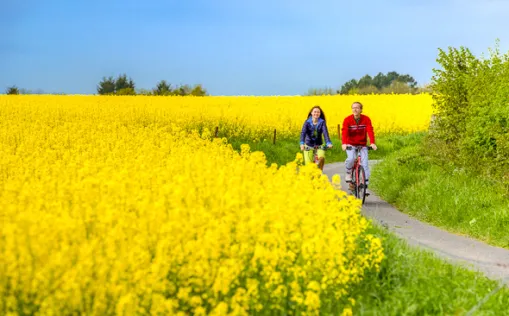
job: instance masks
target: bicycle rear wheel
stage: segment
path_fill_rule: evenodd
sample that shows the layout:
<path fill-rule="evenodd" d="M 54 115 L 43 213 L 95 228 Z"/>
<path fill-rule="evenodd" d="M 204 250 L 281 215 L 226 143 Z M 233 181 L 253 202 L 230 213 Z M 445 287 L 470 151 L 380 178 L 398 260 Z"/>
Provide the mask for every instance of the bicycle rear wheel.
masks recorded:
<path fill-rule="evenodd" d="M 365 200 L 366 186 L 365 172 L 362 166 L 358 166 L 358 173 L 356 179 L 356 188 L 355 192 L 357 198 L 362 200 L 362 204 L 364 204 Z"/>

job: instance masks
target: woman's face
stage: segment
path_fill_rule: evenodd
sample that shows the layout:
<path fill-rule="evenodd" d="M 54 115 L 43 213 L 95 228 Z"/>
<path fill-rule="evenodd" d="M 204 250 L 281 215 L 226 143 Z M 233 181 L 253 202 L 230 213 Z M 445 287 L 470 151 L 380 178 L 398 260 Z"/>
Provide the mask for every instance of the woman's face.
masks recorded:
<path fill-rule="evenodd" d="M 311 113 L 313 118 L 316 119 L 318 119 L 320 117 L 321 113 L 320 109 L 316 108 L 314 108 Z"/>

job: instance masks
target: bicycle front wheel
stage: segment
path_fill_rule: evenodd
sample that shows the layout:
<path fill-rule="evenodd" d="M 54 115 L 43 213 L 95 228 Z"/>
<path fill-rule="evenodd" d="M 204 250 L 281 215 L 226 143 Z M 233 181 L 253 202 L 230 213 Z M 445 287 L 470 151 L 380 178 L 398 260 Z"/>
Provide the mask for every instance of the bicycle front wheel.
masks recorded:
<path fill-rule="evenodd" d="M 356 197 L 361 200 L 363 205 L 365 201 L 366 185 L 365 172 L 362 166 L 358 166 L 358 173 L 356 179 Z"/>

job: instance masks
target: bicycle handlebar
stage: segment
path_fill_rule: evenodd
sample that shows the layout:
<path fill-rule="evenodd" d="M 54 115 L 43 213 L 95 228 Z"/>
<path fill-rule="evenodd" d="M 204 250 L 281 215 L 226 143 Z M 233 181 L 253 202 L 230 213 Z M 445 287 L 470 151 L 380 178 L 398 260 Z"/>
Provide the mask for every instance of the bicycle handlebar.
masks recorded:
<path fill-rule="evenodd" d="M 370 146 L 348 146 L 347 145 L 346 150 L 350 150 L 354 148 L 367 148 L 368 150 L 372 150 L 374 149 Z"/>
<path fill-rule="evenodd" d="M 312 147 L 307 145 L 304 145 L 304 150 L 310 150 L 319 149 L 326 150 L 329 148 L 325 145 L 316 146 Z"/>

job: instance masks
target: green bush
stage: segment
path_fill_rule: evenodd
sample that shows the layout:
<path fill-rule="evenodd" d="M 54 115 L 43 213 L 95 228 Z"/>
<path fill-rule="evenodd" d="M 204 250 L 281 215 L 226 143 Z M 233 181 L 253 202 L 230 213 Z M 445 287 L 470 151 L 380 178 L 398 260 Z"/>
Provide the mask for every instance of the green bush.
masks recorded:
<path fill-rule="evenodd" d="M 435 69 L 431 86 L 433 90 L 433 106 L 436 112 L 437 118 L 434 123 L 433 130 L 427 140 L 429 146 L 433 149 L 432 154 L 436 160 L 445 163 L 450 163 L 490 177 L 509 187 L 509 76 L 509 54 L 501 54 L 497 48 L 489 50 L 490 54 L 488 58 L 476 58 L 466 47 L 454 48 L 449 47 L 448 51 L 440 50 L 438 61 L 443 69 Z"/>

